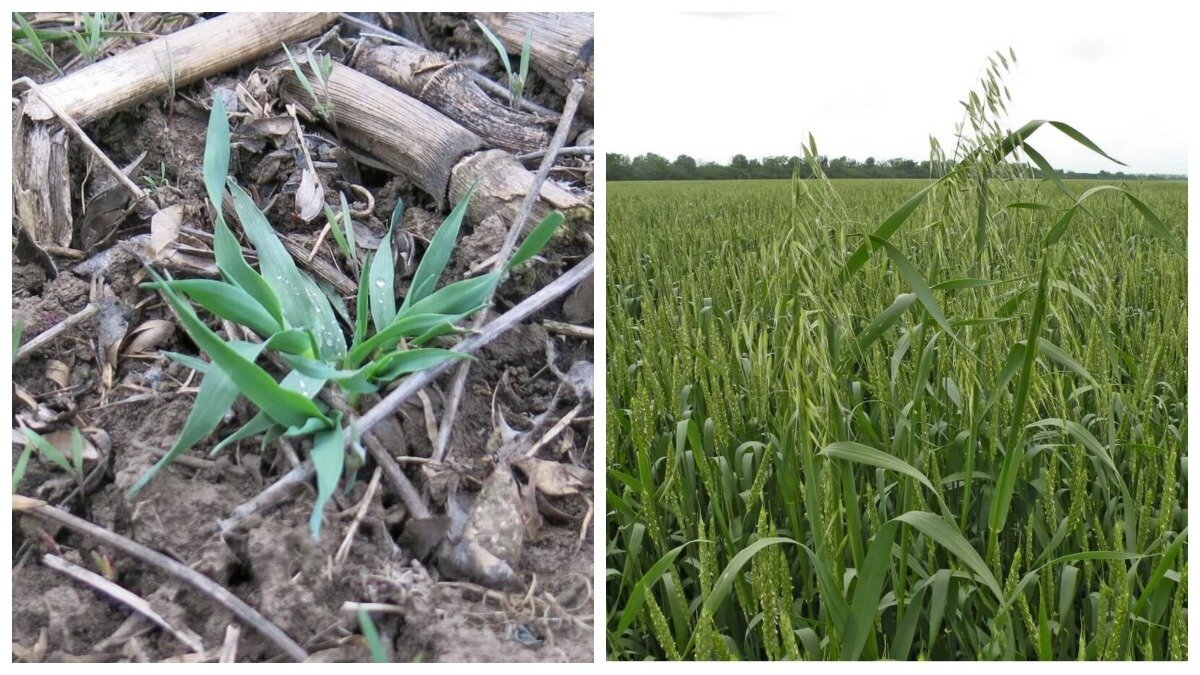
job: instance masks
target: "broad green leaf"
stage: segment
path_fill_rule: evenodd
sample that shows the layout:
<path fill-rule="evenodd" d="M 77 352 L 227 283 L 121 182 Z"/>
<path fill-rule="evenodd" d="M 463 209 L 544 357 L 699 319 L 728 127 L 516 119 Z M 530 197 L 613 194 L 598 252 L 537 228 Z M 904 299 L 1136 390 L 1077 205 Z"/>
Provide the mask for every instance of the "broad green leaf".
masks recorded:
<path fill-rule="evenodd" d="M 419 348 L 404 350 L 387 355 L 375 361 L 375 370 L 372 374 L 373 378 L 383 382 L 388 382 L 407 374 L 424 370 L 451 359 L 466 360 L 474 360 L 472 356 L 462 352 L 444 349 L 430 348 Z"/>
<path fill-rule="evenodd" d="M 999 600 L 1003 600 L 1003 594 L 999 583 L 981 556 L 967 541 L 956 527 L 945 520 L 931 513 L 923 511 L 911 511 L 897 517 L 896 520 L 908 524 L 935 541 L 960 560 Z"/>
<path fill-rule="evenodd" d="M 520 54 L 519 73 L 519 77 L 522 83 L 527 81 L 528 72 L 530 61 L 530 55 L 533 29 L 529 28 L 526 33 L 525 39 Z"/>
<path fill-rule="evenodd" d="M 310 277 L 301 273 L 290 255 L 265 217 L 246 192 L 231 180 L 228 185 L 242 227 L 258 254 L 263 277 L 269 281 L 278 293 L 284 316 L 292 327 L 310 328 L 316 338 L 323 357 L 339 358 L 345 354 L 345 339 L 330 303 Z"/>
<path fill-rule="evenodd" d="M 794 540 L 784 537 L 766 537 L 756 541 L 740 551 L 733 557 L 716 579 L 712 591 L 703 603 L 706 611 L 711 614 L 715 614 L 732 591 L 734 582 L 745 566 L 759 552 L 769 546 L 787 544 L 798 544 Z"/>
<path fill-rule="evenodd" d="M 345 432 L 341 425 L 341 413 L 335 413 L 331 422 L 331 427 L 316 434 L 311 452 L 311 457 L 316 471 L 317 485 L 317 495 L 313 512 L 310 518 L 310 529 L 315 540 L 319 537 L 323 508 L 332 496 L 340 479 L 345 459 Z"/>
<path fill-rule="evenodd" d="M 56 447 L 40 434 L 30 429 L 26 428 L 23 432 L 28 444 L 34 446 L 43 457 L 57 465 L 70 474 L 75 475 L 75 472 L 71 462 Z"/>
<path fill-rule="evenodd" d="M 445 286 L 420 301 L 401 311 L 400 316 L 404 317 L 425 314 L 456 314 L 471 313 L 486 304 L 501 278 L 502 271 L 495 271 L 481 276 L 462 280 Z"/>
<path fill-rule="evenodd" d="M 515 252 L 507 264 L 507 268 L 512 269 L 522 264 L 540 252 L 552 237 L 564 220 L 563 214 L 556 210 L 546 216 L 529 234 Z"/>
<path fill-rule="evenodd" d="M 953 172 L 923 188 L 912 196 L 899 208 L 894 212 L 872 233 L 873 237 L 880 239 L 888 239 L 912 214 L 924 201 L 935 187 L 948 178 Z M 856 249 L 847 261 L 844 267 L 837 280 L 842 283 L 855 274 L 869 258 L 870 254 L 876 249 L 875 239 L 868 238 L 865 242 Z"/>
<path fill-rule="evenodd" d="M 229 172 L 231 135 L 227 115 L 222 97 L 214 93 L 207 131 L 203 168 L 204 182 L 212 205 L 219 217 L 221 210 L 226 180 Z"/>
<path fill-rule="evenodd" d="M 276 421 L 285 426 L 297 425 L 312 417 L 326 419 L 319 409 L 307 398 L 284 388 L 256 363 L 245 358 L 208 328 L 198 317 L 193 309 L 166 285 L 159 290 L 165 295 L 179 317 L 185 330 L 202 350 L 237 383 L 239 391 Z M 163 280 L 151 269 L 150 274 L 158 281 Z"/>
<path fill-rule="evenodd" d="M 411 286 L 401 306 L 401 312 L 430 295 L 434 291 L 454 248 L 462 223 L 479 180 L 475 181 L 434 234 L 414 274 Z"/>
<path fill-rule="evenodd" d="M 24 328 L 24 317 L 17 317 L 14 322 L 12 332 L 12 357 L 14 361 L 21 344 L 22 336 Z"/>
<path fill-rule="evenodd" d="M 371 260 L 367 274 L 371 316 L 376 332 L 381 331 L 394 321 L 396 313 L 395 292 L 395 273 L 392 246 L 393 228 L 389 227 Z"/>
<path fill-rule="evenodd" d="M 34 443 L 27 443 L 21 453 L 12 471 L 12 493 L 16 494 L 19 485 L 26 471 L 28 463 L 34 447 Z"/>
<path fill-rule="evenodd" d="M 372 662 L 377 663 L 388 663 L 389 660 L 375 625 L 368 612 L 361 608 L 358 612 L 358 617 L 360 629 L 367 644 L 372 658 Z"/>
<path fill-rule="evenodd" d="M 334 213 L 331 207 L 326 204 L 323 208 L 324 214 L 336 244 L 346 258 L 351 261 L 356 260 L 352 249 L 351 249 L 344 230 L 340 222 L 340 216 Z M 344 204 L 345 197 L 343 192 L 339 195 Z"/>
<path fill-rule="evenodd" d="M 506 48 L 499 38 L 483 23 L 478 18 L 475 22 L 483 32 L 485 36 L 492 44 L 500 56 L 504 65 L 506 75 L 512 76 L 513 71 Z"/>
<path fill-rule="evenodd" d="M 176 292 L 183 294 L 210 312 L 220 317 L 249 328 L 261 337 L 268 337 L 282 330 L 282 326 L 262 305 L 243 289 L 233 284 L 207 279 L 185 279 L 141 284 L 146 288 L 159 288 L 163 283 Z"/>
<path fill-rule="evenodd" d="M 278 321 L 282 321 L 283 316 L 278 297 L 257 271 L 247 263 L 237 240 L 226 224 L 221 210 L 229 168 L 230 148 L 230 130 L 222 99 L 218 96 L 214 96 L 207 133 L 204 164 L 204 182 L 215 213 L 214 234 L 214 252 L 217 265 L 222 274 L 253 297 Z"/>
<path fill-rule="evenodd" d="M 861 358 L 874 343 L 901 318 L 911 305 L 918 299 L 914 293 L 905 293 L 897 296 L 891 305 L 873 319 L 859 334 L 855 339 L 852 350 L 843 357 L 839 370 L 844 371 L 852 363 L 852 359 Z"/>
<path fill-rule="evenodd" d="M 1005 525 L 1021 462 L 1024 453 L 1017 447 L 1024 428 L 1022 421 L 1031 385 L 1033 366 L 1036 359 L 1037 350 L 1029 346 L 1038 342 L 1046 306 L 1046 293 L 1048 273 L 1047 260 L 1043 257 L 1034 310 L 1030 319 L 1024 351 L 1013 401 L 1013 409 L 1003 449 L 1003 460 L 990 508 L 988 524 L 989 534 L 989 552 L 997 546 L 999 534 Z"/>
<path fill-rule="evenodd" d="M 379 350 L 388 351 L 403 339 L 410 338 L 418 338 L 430 331 L 446 324 L 453 324 L 479 308 L 474 308 L 470 312 L 450 315 L 442 314 L 422 314 L 407 312 L 381 331 L 353 349 L 347 356 L 344 363 L 346 368 L 353 369 L 358 367 L 370 358 L 372 354 Z"/>
<path fill-rule="evenodd" d="M 917 481 L 935 495 L 939 494 L 925 474 L 895 456 L 877 449 L 851 441 L 838 441 L 828 445 L 818 454 L 824 456 L 858 463 L 885 469 L 908 476 Z"/>
<path fill-rule="evenodd" d="M 693 541 L 681 545 L 667 552 L 635 583 L 626 601 L 617 624 L 613 632 L 618 636 L 622 635 L 632 624 L 645 601 L 645 596 L 670 567 L 687 546 L 695 542 Z"/>
<path fill-rule="evenodd" d="M 126 493 L 126 498 L 131 499 L 164 468 L 212 433 L 232 407 L 238 396 L 238 388 L 222 368 L 212 368 L 202 379 L 192 408 L 181 432 L 172 446 L 153 466 L 148 469 Z M 254 344 L 242 342 L 236 342 L 229 345 L 244 358 L 253 362 L 266 345 L 262 343 Z"/>
<path fill-rule="evenodd" d="M 965 346 L 955 332 L 935 299 L 931 290 L 922 276 L 905 256 L 887 240 L 871 235 L 869 235 L 876 246 L 884 248 L 904 279 L 930 315 L 947 334 L 961 345 Z"/>

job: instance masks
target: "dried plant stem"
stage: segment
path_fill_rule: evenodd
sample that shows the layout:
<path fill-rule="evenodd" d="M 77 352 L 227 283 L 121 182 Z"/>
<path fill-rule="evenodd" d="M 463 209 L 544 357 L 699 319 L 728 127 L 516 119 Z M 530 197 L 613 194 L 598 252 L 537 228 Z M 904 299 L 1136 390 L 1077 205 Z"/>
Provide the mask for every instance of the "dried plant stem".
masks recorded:
<path fill-rule="evenodd" d="M 54 326 L 31 339 L 19 348 L 13 360 L 14 363 L 19 362 L 43 348 L 49 343 L 73 327 L 89 319 L 97 313 L 100 308 L 95 304 L 89 304 L 85 308 L 70 316 Z"/>
<path fill-rule="evenodd" d="M 586 156 L 595 154 L 594 146 L 579 146 L 564 147 L 558 150 L 558 156 Z M 516 155 L 516 158 L 521 161 L 541 158 L 545 156 L 547 152 L 545 149 L 537 151 L 526 153 Z"/>
<path fill-rule="evenodd" d="M 374 472 L 355 516 L 334 558 L 335 565 L 343 562 L 348 554 L 358 529 L 369 508 L 379 486 L 382 470 L 379 466 Z"/>
<path fill-rule="evenodd" d="M 310 459 L 306 460 L 293 468 L 253 498 L 235 508 L 228 518 L 219 521 L 217 527 L 218 531 L 223 533 L 233 530 L 242 522 L 249 517 L 267 510 L 281 503 L 289 497 L 292 491 L 307 483 L 315 474 L 315 469 Z"/>
<path fill-rule="evenodd" d="M 63 573 L 107 595 L 132 609 L 170 634 L 195 653 L 204 653 L 205 648 L 199 636 L 189 630 L 180 630 L 173 627 L 166 619 L 156 612 L 146 600 L 100 575 L 55 555 L 47 554 L 41 559 L 47 567 Z"/>
<path fill-rule="evenodd" d="M 149 201 L 156 211 L 157 207 L 144 191 L 139 187 L 118 167 L 108 157 L 87 135 L 71 116 L 61 109 L 44 91 L 40 86 L 28 77 L 24 77 L 15 81 L 28 87 L 54 114 L 98 160 L 127 191 L 138 201 Z"/>
<path fill-rule="evenodd" d="M 161 571 L 186 583 L 222 606 L 256 629 L 265 637 L 277 646 L 289 657 L 297 661 L 304 661 L 309 654 L 277 626 L 256 610 L 219 584 L 182 563 L 134 541 L 38 500 L 14 494 L 12 498 L 12 510 L 47 522 L 59 524 L 155 567 Z"/>
<path fill-rule="evenodd" d="M 224 641 L 220 652 L 219 663 L 232 663 L 236 662 L 237 651 L 239 644 L 241 631 L 239 626 L 235 624 L 231 624 L 227 627 Z"/>
<path fill-rule="evenodd" d="M 543 326 L 549 331 L 573 337 L 577 337 L 587 339 L 594 339 L 595 335 L 595 329 L 591 327 L 572 324 L 550 320 L 543 320 Z"/>
<path fill-rule="evenodd" d="M 426 49 L 422 45 L 386 29 L 345 13 L 341 13 L 337 16 L 344 22 L 354 26 L 361 31 L 369 31 L 369 33 L 360 33 L 364 37 L 375 37 L 407 47 L 417 49 Z M 472 70 L 470 74 L 477 85 L 500 98 L 507 100 L 510 94 L 507 88 L 492 80 L 482 74 Z M 527 100 L 518 102 L 526 111 L 552 118 L 557 117 L 559 113 Z"/>
<path fill-rule="evenodd" d="M 571 410 L 551 428 L 534 444 L 525 453 L 525 457 L 533 457 L 539 449 L 550 441 L 573 421 L 583 409 L 583 405 L 581 402 Z"/>

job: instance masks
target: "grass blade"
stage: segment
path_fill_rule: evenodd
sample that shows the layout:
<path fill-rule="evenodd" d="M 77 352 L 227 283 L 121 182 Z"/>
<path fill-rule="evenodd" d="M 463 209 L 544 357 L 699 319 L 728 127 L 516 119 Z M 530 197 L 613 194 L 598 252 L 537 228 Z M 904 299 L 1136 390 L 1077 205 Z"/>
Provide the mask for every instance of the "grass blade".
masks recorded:
<path fill-rule="evenodd" d="M 474 192 L 478 184 L 478 179 L 469 189 L 434 234 L 414 274 L 410 289 L 401 306 L 401 311 L 427 297 L 434 291 L 452 252 L 463 220 Z"/>

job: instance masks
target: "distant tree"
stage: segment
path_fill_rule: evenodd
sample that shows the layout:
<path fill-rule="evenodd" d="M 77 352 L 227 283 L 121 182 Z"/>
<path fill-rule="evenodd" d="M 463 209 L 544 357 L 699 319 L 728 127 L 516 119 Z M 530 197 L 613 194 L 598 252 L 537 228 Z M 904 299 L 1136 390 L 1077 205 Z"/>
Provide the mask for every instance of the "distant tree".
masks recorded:
<path fill-rule="evenodd" d="M 631 179 L 631 162 L 629 156 L 622 154 L 613 154 L 611 153 L 606 155 L 606 170 L 607 180 L 618 181 Z"/>
<path fill-rule="evenodd" d="M 669 178 L 670 162 L 663 156 L 653 153 L 648 153 L 637 157 L 632 162 L 632 172 L 634 180 L 663 180 Z"/>
<path fill-rule="evenodd" d="M 711 162 L 700 162 L 688 155 L 678 155 L 673 162 L 658 154 L 648 153 L 632 158 L 622 154 L 607 154 L 606 159 L 607 179 L 611 181 L 634 180 L 715 180 L 750 179 L 786 179 L 792 177 L 794 171 L 802 178 L 811 178 L 813 173 L 808 163 L 799 157 L 775 156 L 751 159 L 743 154 L 734 155 L 728 165 Z M 881 162 L 872 156 L 862 162 L 845 156 L 831 158 L 821 155 L 816 159 L 823 173 L 830 178 L 897 178 L 930 179 L 954 168 L 954 162 L 941 162 L 935 172 L 931 167 L 929 160 L 916 161 L 898 157 Z M 1132 174 L 1104 171 L 1093 173 L 1061 171 L 1064 178 L 1121 180 L 1132 179 L 1186 179 L 1186 176 Z M 1015 175 L 1031 175 L 1032 166 L 1011 164 L 1004 167 Z"/>
<path fill-rule="evenodd" d="M 676 180 L 691 180 L 696 178 L 697 170 L 697 163 L 695 159 L 687 155 L 679 155 L 672 163 L 672 178 Z"/>

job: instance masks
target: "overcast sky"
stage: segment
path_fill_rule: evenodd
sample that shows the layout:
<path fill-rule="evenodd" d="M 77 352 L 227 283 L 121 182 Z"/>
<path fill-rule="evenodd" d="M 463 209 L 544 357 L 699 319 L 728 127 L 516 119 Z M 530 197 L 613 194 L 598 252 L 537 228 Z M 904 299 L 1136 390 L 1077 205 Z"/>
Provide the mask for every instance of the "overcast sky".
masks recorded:
<path fill-rule="evenodd" d="M 809 130 L 815 135 L 821 155 L 927 159 L 931 133 L 951 147 L 954 126 L 962 117 L 959 102 L 980 77 L 987 56 L 995 50 L 1016 49 L 1018 65 L 1008 82 L 1014 97 L 1010 120 L 1013 127 L 1035 118 L 1067 121 L 1137 173 L 1187 173 L 1187 87 L 1194 86 L 1182 14 L 1157 8 L 1155 2 L 1123 3 L 1123 12 L 1085 5 L 1063 12 L 1047 0 L 1025 8 L 1004 2 L 1005 15 L 963 16 L 960 3 L 918 13 L 912 3 L 893 3 L 868 9 L 840 6 L 787 14 L 640 14 L 637 19 L 605 24 L 605 36 L 618 46 L 604 49 L 601 74 L 606 151 L 636 155 L 651 151 L 672 158 L 680 154 L 723 163 L 739 152 L 751 157 L 798 154 Z M 1035 147 L 1057 167 L 1076 170 L 1122 170 L 1045 128 L 1034 135 Z"/>

